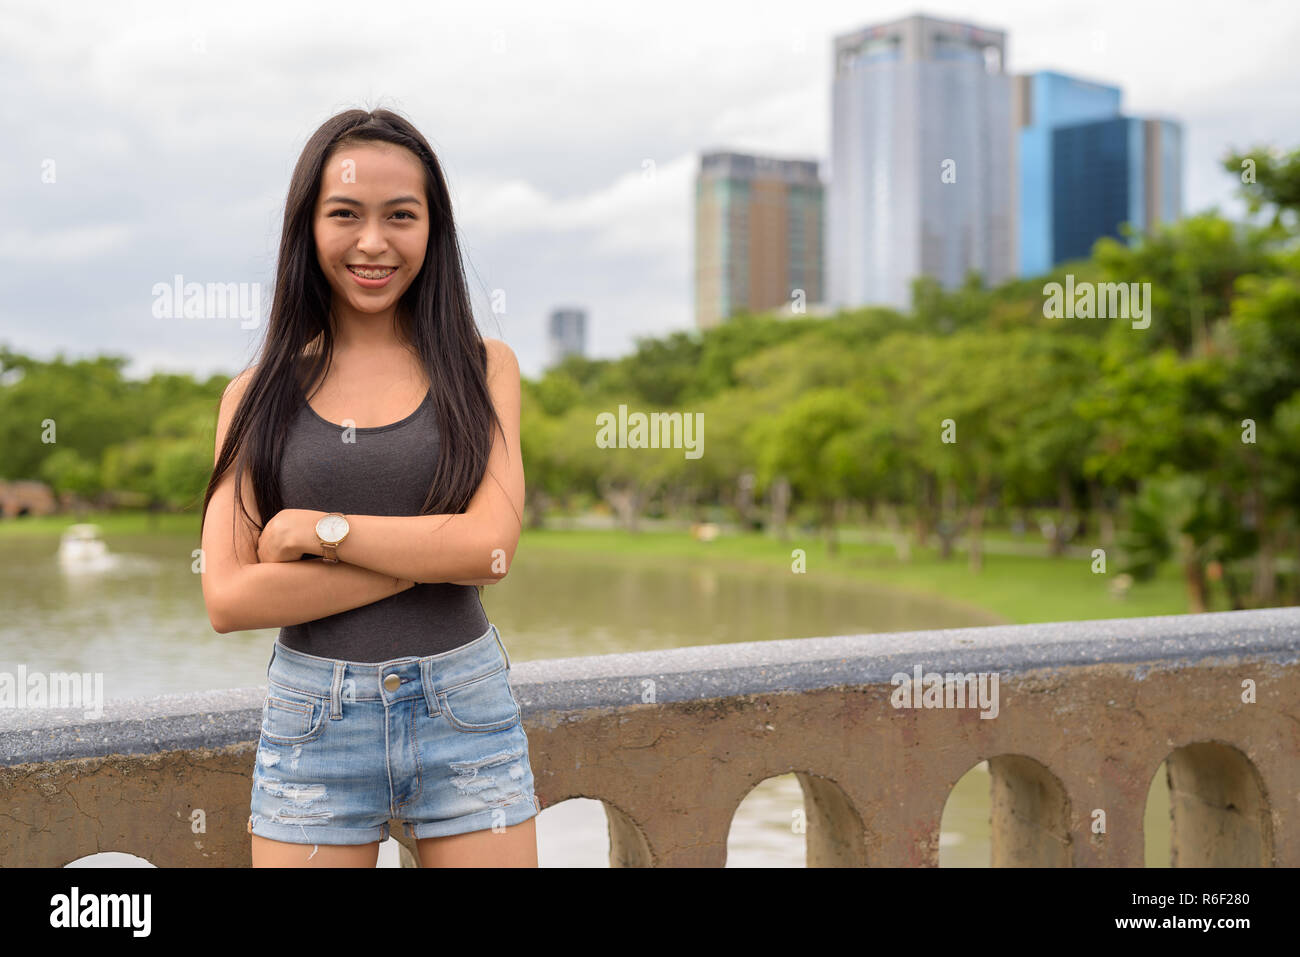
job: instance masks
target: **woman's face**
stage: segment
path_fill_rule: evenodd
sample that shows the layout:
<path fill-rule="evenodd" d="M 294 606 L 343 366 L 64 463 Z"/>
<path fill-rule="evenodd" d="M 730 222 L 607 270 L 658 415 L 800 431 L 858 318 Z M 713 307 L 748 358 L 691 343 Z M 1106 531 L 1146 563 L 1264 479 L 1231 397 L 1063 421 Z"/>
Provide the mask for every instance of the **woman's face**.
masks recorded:
<path fill-rule="evenodd" d="M 315 212 L 314 231 L 318 261 L 333 290 L 334 309 L 341 315 L 385 313 L 393 309 L 422 267 L 429 235 L 429 211 L 426 204 L 423 167 L 417 157 L 404 147 L 383 143 L 339 146 L 325 164 Z"/>

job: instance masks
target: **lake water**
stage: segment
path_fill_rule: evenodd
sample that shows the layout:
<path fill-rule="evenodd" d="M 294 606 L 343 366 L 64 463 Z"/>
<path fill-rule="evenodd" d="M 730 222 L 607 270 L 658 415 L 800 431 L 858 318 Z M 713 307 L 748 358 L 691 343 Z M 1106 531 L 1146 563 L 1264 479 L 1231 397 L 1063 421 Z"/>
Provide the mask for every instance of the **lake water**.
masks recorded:
<path fill-rule="evenodd" d="M 784 572 L 622 556 L 588 556 L 547 549 L 530 551 L 525 533 L 508 579 L 482 593 L 485 609 L 502 634 L 513 662 L 709 644 L 992 624 L 997 619 L 968 608 L 879 589 Z M 113 565 L 95 573 L 66 575 L 56 562 L 57 538 L 6 537 L 0 559 L 0 670 L 102 672 L 105 698 L 141 697 L 168 693 L 263 685 L 276 629 L 218 635 L 210 628 L 191 552 L 198 543 L 186 535 L 105 535 Z M 785 775 L 758 784 L 737 810 L 728 845 L 728 866 L 804 866 L 804 839 L 791 823 L 804 798 L 794 775 Z M 537 820 L 541 866 L 608 866 L 608 837 L 603 810 L 597 801 L 573 800 L 545 809 Z M 988 774 L 982 763 L 961 779 L 949 801 L 940 840 L 941 864 L 960 866 L 988 865 Z M 1167 794 L 1164 815 L 1165 845 L 1153 848 L 1154 862 L 1167 861 Z M 1158 786 L 1147 818 L 1160 822 Z M 394 845 L 386 847 L 381 864 L 395 861 Z"/>

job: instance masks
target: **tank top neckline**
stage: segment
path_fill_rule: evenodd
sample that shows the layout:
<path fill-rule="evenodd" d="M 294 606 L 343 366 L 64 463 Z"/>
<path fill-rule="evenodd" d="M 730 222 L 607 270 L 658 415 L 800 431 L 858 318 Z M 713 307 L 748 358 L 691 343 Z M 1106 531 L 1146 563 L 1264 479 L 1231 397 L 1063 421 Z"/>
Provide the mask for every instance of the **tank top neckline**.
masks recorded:
<path fill-rule="evenodd" d="M 419 406 L 412 412 L 398 421 L 381 426 L 367 427 L 354 427 L 354 431 L 361 433 L 375 433 L 387 431 L 404 425 L 415 419 L 424 409 L 432 397 L 432 390 L 427 390 Z M 319 422 L 335 430 L 342 430 L 346 427 L 326 420 L 310 406 L 302 389 L 300 388 L 304 406 L 310 414 Z"/>

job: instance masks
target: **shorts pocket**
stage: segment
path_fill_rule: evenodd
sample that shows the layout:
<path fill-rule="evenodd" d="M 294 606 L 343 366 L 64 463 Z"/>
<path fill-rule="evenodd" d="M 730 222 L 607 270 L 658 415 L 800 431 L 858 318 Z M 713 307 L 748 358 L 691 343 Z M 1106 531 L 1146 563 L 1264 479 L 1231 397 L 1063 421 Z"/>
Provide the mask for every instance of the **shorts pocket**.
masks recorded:
<path fill-rule="evenodd" d="M 279 744 L 289 744 L 302 743 L 313 739 L 322 732 L 326 710 L 326 700 L 271 684 L 265 701 L 261 734 L 269 741 Z"/>
<path fill-rule="evenodd" d="M 508 671 L 503 667 L 491 674 L 437 693 L 439 709 L 455 729 L 468 732 L 492 732 L 508 729 L 521 721 L 521 710 L 509 684 Z"/>

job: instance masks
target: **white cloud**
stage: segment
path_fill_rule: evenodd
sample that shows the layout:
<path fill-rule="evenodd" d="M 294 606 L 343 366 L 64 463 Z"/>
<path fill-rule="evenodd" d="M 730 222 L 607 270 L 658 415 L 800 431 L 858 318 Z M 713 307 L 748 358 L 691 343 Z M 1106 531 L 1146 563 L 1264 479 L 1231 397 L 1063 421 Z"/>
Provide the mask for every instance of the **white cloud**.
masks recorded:
<path fill-rule="evenodd" d="M 520 234 L 580 234 L 584 244 L 614 257 L 638 254 L 652 255 L 682 250 L 685 237 L 683 226 L 691 212 L 693 179 L 699 160 L 690 154 L 662 164 L 643 158 L 641 167 L 592 192 L 569 198 L 554 197 L 518 178 L 501 183 L 470 181 L 457 190 L 456 209 L 458 224 L 490 239 Z"/>

